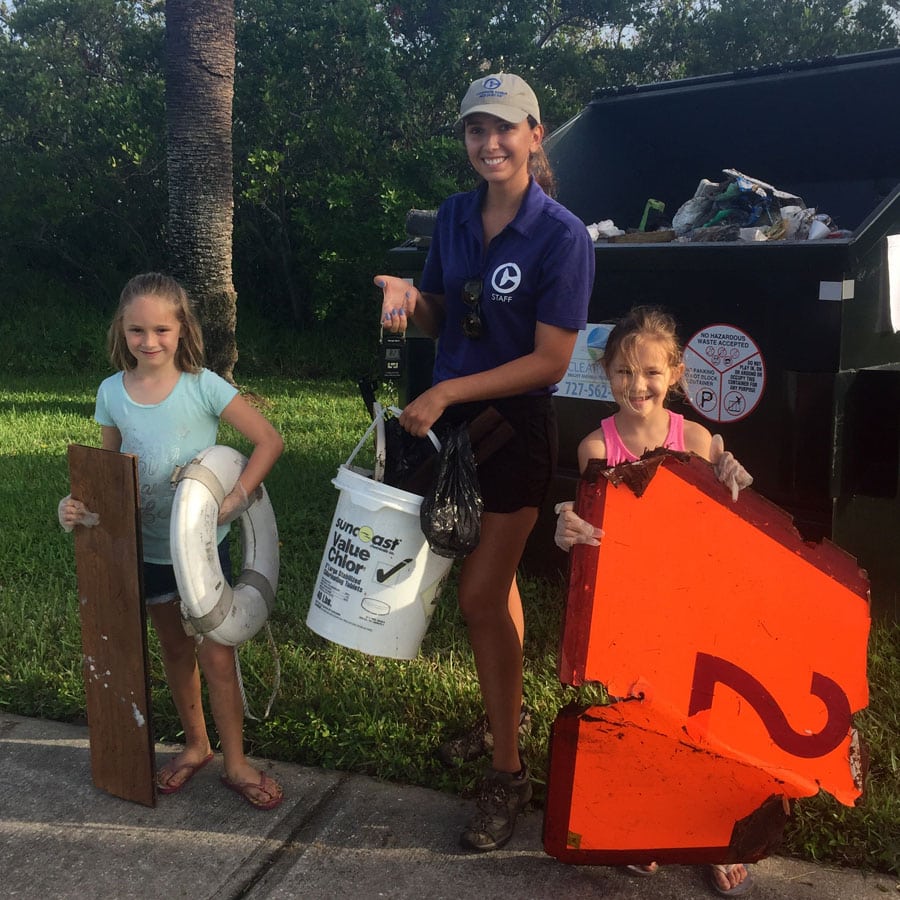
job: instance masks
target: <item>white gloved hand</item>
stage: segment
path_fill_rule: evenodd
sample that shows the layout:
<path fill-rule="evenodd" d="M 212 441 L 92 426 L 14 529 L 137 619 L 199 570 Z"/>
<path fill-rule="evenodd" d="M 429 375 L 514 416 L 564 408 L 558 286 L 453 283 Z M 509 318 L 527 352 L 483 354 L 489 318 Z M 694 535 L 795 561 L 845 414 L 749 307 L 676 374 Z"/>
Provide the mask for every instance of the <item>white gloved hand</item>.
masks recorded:
<path fill-rule="evenodd" d="M 222 501 L 217 520 L 217 525 L 223 525 L 228 524 L 241 516 L 262 494 L 261 486 L 256 488 L 249 497 L 239 480 L 232 490 Z"/>
<path fill-rule="evenodd" d="M 81 501 L 73 499 L 70 493 L 60 500 L 58 507 L 58 519 L 62 528 L 68 533 L 72 531 L 76 525 L 80 524 L 86 527 L 92 527 L 99 524 L 99 515 L 89 511 Z"/>
<path fill-rule="evenodd" d="M 750 486 L 753 482 L 753 478 L 731 453 L 724 450 L 724 441 L 721 435 L 713 435 L 710 453 L 710 461 L 713 465 L 718 480 L 731 490 L 732 500 L 736 502 L 740 490 Z"/>
<path fill-rule="evenodd" d="M 567 553 L 574 544 L 586 544 L 590 546 L 599 546 L 600 540 L 604 534 L 602 530 L 594 526 L 574 513 L 574 502 L 566 501 L 557 504 L 554 510 L 558 516 L 556 530 L 554 538 L 555 544 Z"/>

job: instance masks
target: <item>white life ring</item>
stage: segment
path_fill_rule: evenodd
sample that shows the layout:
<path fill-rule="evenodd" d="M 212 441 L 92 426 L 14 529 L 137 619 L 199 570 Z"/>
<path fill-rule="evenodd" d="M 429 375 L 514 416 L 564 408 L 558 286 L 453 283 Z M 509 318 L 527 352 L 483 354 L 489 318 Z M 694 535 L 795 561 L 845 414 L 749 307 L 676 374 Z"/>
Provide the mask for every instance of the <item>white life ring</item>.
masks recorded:
<path fill-rule="evenodd" d="M 221 502 L 233 488 L 248 460 L 234 448 L 216 444 L 203 451 L 187 465 L 176 469 L 172 479 L 176 486 L 170 523 L 170 545 L 185 631 L 189 634 L 206 636 L 224 645 L 237 646 L 251 638 L 263 627 L 275 604 L 279 567 L 278 534 L 273 510 L 265 487 L 261 485 L 261 496 L 239 517 L 243 555 L 242 571 L 233 588 L 224 577 L 217 549 L 217 518 Z"/>

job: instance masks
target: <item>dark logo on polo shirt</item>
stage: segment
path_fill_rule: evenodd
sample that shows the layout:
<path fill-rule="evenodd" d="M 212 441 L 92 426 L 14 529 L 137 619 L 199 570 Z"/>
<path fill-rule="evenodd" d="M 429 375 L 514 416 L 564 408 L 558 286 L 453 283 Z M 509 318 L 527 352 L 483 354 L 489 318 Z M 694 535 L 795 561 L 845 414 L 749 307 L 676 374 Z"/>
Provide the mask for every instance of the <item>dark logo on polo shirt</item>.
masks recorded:
<path fill-rule="evenodd" d="M 500 265 L 496 268 L 491 279 L 491 286 L 495 293 L 490 298 L 496 302 L 510 302 L 512 293 L 520 286 L 522 278 L 521 270 L 517 264 L 511 262 Z"/>

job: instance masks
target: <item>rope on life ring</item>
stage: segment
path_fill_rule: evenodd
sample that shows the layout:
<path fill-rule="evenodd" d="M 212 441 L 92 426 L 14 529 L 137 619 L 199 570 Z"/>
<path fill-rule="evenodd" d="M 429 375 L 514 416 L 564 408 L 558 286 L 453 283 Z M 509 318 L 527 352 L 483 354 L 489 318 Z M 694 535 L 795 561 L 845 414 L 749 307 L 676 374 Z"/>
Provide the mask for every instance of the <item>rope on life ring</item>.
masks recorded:
<path fill-rule="evenodd" d="M 170 524 L 170 541 L 173 566 L 178 587 L 184 628 L 189 635 L 202 635 L 225 645 L 238 646 L 256 635 L 266 622 L 275 604 L 279 567 L 278 534 L 273 510 L 265 487 L 261 485 L 260 496 L 239 518 L 243 554 L 242 571 L 233 588 L 225 579 L 218 556 L 217 525 L 218 511 L 224 497 L 232 490 L 248 459 L 232 447 L 214 445 L 201 452 L 188 464 L 175 470 L 172 480 L 176 487 Z"/>

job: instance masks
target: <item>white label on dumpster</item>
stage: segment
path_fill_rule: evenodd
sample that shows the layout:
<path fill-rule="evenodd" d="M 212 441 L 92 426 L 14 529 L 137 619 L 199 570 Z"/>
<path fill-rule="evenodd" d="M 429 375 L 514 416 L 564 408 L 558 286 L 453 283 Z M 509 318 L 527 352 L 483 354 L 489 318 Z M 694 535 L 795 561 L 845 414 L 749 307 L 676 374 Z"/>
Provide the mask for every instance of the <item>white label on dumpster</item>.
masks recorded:
<path fill-rule="evenodd" d="M 613 401 L 613 396 L 601 362 L 605 349 L 607 338 L 614 325 L 608 323 L 594 324 L 589 323 L 584 330 L 579 332 L 566 375 L 559 383 L 557 396 L 596 400 Z"/>
<path fill-rule="evenodd" d="M 733 422 L 744 418 L 751 413 L 761 400 L 765 384 L 765 364 L 758 347 L 748 335 L 734 326 L 723 324 L 712 324 L 698 331 L 687 343 L 684 354 L 689 403 L 705 418 L 717 422 Z"/>

